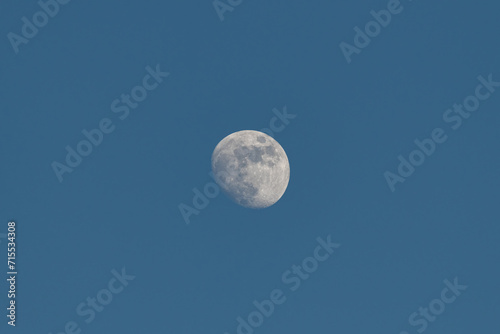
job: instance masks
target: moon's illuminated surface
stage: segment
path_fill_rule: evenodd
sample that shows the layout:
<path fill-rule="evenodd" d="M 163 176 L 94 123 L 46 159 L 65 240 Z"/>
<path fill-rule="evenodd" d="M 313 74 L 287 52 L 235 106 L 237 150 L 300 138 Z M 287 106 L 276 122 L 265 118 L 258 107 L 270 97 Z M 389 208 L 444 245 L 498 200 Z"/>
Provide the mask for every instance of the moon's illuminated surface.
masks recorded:
<path fill-rule="evenodd" d="M 266 134 L 258 131 L 244 130 L 232 134 L 224 138 L 216 147 L 212 155 L 212 169 L 216 180 L 219 185 L 236 203 L 249 208 L 266 208 L 277 202 L 283 195 L 288 185 L 290 174 L 289 162 L 286 153 L 278 142 Z"/>

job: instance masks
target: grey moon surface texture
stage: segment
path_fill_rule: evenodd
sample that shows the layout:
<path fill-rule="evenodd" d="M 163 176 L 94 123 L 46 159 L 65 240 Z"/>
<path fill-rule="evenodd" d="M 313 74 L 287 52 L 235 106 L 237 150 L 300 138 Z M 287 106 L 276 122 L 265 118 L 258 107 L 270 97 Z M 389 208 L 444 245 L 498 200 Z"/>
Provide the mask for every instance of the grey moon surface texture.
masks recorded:
<path fill-rule="evenodd" d="M 284 150 L 278 142 L 267 134 L 257 131 L 245 130 L 230 134 L 218 143 L 212 155 L 212 170 L 216 181 L 226 194 L 235 202 L 242 206 L 255 209 L 266 208 L 276 203 L 282 196 L 287 188 L 290 176 L 290 168 L 288 158 Z"/>

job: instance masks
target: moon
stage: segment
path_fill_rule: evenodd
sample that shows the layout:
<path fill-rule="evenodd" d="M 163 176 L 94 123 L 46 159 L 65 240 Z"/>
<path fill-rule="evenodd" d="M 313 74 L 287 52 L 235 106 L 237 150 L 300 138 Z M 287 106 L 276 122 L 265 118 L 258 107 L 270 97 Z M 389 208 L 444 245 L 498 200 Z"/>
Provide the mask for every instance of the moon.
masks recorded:
<path fill-rule="evenodd" d="M 288 185 L 290 174 L 290 168 L 288 158 L 284 150 L 276 140 L 262 132 L 249 130 L 245 130 L 230 134 L 219 142 L 212 153 L 212 169 L 216 182 L 231 199 L 241 206 L 255 209 L 266 208 L 276 203 L 283 195 Z"/>

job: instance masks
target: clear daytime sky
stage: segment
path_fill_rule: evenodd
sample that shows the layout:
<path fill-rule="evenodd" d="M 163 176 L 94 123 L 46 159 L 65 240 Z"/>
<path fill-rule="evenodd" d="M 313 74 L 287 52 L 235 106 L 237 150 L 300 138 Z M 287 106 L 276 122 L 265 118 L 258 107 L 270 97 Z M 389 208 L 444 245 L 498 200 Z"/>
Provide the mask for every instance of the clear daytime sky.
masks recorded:
<path fill-rule="evenodd" d="M 447 1 L 401 0 L 398 14 L 391 14 L 391 21 L 347 62 L 339 44 L 355 45 L 355 26 L 363 30 L 374 18 L 370 11 L 387 10 L 390 0 L 320 1 L 279 0 L 271 1 L 222 1 L 227 7 L 222 21 L 211 1 L 61 1 L 58 12 L 33 36 L 13 47 L 9 32 L 22 38 L 23 16 L 30 22 L 41 8 L 37 1 L 4 0 L 0 4 L 0 154 L 0 273 L 0 333 L 175 333 L 238 334 L 238 316 L 245 320 L 256 308 L 253 302 L 269 299 L 272 291 L 279 288 L 286 298 L 258 328 L 251 328 L 254 334 L 358 333 L 498 333 L 500 236 L 499 193 L 500 87 L 482 85 L 479 110 L 445 115 L 446 111 L 476 93 L 480 76 L 500 83 L 499 1 Z M 268 128 L 276 112 L 285 109 L 296 117 L 274 136 L 289 156 L 291 175 L 285 195 L 271 208 L 257 210 L 242 208 L 220 193 L 186 223 L 178 207 L 183 203 L 193 207 L 194 188 L 201 191 L 210 181 L 210 157 L 217 143 L 232 132 Z M 400 155 L 405 159 L 438 127 L 446 137 L 414 172 L 391 190 L 384 173 L 397 175 Z M 319 238 L 341 244 L 294 292 L 283 280 L 284 273 L 314 254 Z M 16 221 L 16 329 L 7 324 L 7 231 L 7 221 Z M 421 308 L 427 308 L 455 278 L 466 288 L 431 321 L 418 314 L 413 318 L 421 325 L 410 325 L 409 318 Z M 74 149 L 93 129 L 100 129 L 91 153 L 58 179 L 53 162 L 66 166 L 67 147 Z M 112 296 L 110 303 L 92 308 L 87 301 Z M 136 86 L 135 94 L 148 93 L 142 102 L 125 101 Z M 461 127 L 453 129 L 454 122 L 449 117 L 460 117 Z"/>

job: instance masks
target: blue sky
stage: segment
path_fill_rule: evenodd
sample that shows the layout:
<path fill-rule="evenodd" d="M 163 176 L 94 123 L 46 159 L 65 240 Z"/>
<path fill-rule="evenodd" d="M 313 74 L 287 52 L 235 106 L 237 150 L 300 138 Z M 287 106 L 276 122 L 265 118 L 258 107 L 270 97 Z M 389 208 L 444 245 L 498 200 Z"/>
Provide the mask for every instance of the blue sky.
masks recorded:
<path fill-rule="evenodd" d="M 22 34 L 23 16 L 31 20 L 40 9 L 38 2 L 5 0 L 0 6 L 1 101 L 0 232 L 7 233 L 7 221 L 17 221 L 17 329 L 9 328 L 3 311 L 2 332 L 59 334 L 73 320 L 82 333 L 237 333 L 238 317 L 245 318 L 256 309 L 252 301 L 270 299 L 272 290 L 280 289 L 286 298 L 254 333 L 417 333 L 424 325 L 412 326 L 408 317 L 431 304 L 454 279 L 468 287 L 432 321 L 427 320 L 425 333 L 498 333 L 498 272 L 500 229 L 498 221 L 500 88 L 492 92 L 456 131 L 442 118 L 446 111 L 475 93 L 479 75 L 500 82 L 498 1 L 400 1 L 401 10 L 348 64 L 339 44 L 354 44 L 356 26 L 362 29 L 374 18 L 369 12 L 387 9 L 389 1 L 244 1 L 220 18 L 211 1 L 161 1 L 129 2 L 70 1 L 15 52 L 8 33 Z M 275 112 L 284 108 L 295 117 L 274 137 L 287 152 L 291 169 L 289 188 L 277 204 L 265 210 L 244 209 L 220 194 L 186 224 L 178 208 L 181 203 L 192 205 L 193 188 L 201 189 L 210 181 L 210 156 L 218 142 L 233 131 L 266 129 Z M 391 191 L 383 173 L 397 173 L 399 154 L 408 159 L 418 139 L 430 138 L 434 128 L 442 128 L 447 137 L 414 173 Z M 104 118 L 114 129 L 60 182 L 52 166 L 53 162 L 65 163 L 67 145 L 76 150 L 85 130 L 97 129 Z M 341 245 L 294 291 L 281 279 L 284 273 L 313 255 L 319 240 L 328 238 Z M 156 87 L 122 119 L 111 107 L 114 101 L 128 95 L 155 69 L 170 75 L 145 81 Z M 78 305 L 118 287 L 123 267 L 132 278 L 93 319 L 77 314 Z M 0 304 L 7 305 L 7 282 L 0 283 Z M 7 256 L 5 239 L 0 235 L 0 256 Z"/>

